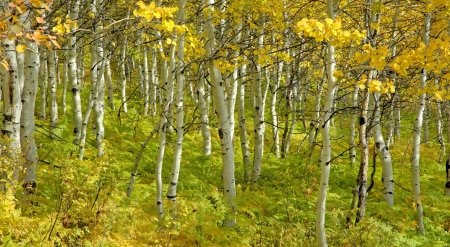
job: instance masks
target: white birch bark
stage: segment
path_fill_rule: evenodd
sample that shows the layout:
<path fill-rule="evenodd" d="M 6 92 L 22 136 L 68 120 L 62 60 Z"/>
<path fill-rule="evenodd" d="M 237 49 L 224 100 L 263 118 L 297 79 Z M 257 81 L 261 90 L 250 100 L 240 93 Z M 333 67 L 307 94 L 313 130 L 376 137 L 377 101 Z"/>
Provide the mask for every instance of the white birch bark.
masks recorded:
<path fill-rule="evenodd" d="M 151 49 L 151 69 L 149 87 L 149 99 L 150 115 L 155 116 L 157 112 L 157 105 L 156 105 L 158 93 L 157 90 L 159 84 L 158 81 L 157 71 L 158 72 L 157 66 L 156 51 L 155 49 Z"/>
<path fill-rule="evenodd" d="M 17 66 L 18 72 L 18 79 L 21 92 L 22 92 L 24 85 L 24 54 L 23 52 L 20 52 L 16 53 Z M 22 19 L 24 19 L 24 18 L 27 14 L 22 14 L 20 17 L 20 18 L 22 22 L 27 21 Z"/>
<path fill-rule="evenodd" d="M 40 49 L 40 56 L 39 56 L 41 60 L 39 70 L 39 90 L 41 95 L 40 100 L 40 108 L 39 119 L 42 120 L 46 120 L 47 92 L 47 88 L 48 84 L 47 82 L 48 76 L 48 71 L 46 51 L 48 49 L 44 47 Z"/>
<path fill-rule="evenodd" d="M 280 143 L 278 121 L 278 117 L 276 109 L 277 99 L 277 93 L 279 89 L 282 74 L 283 70 L 284 61 L 282 60 L 278 62 L 277 69 L 276 77 L 274 81 L 272 92 L 272 98 L 270 106 L 270 111 L 272 119 L 272 132 L 275 150 L 274 150 L 276 158 L 277 157 L 281 157 Z"/>
<path fill-rule="evenodd" d="M 58 115 L 57 94 L 57 82 L 56 65 L 57 67 L 56 58 L 56 51 L 47 49 L 46 52 L 47 52 L 48 72 L 48 78 L 50 93 L 50 130 L 52 131 L 57 127 L 58 123 Z"/>
<path fill-rule="evenodd" d="M 183 72 L 184 68 L 184 36 L 186 36 L 182 33 L 178 35 L 177 44 L 176 46 L 177 50 L 178 67 L 176 71 L 177 81 L 177 86 L 175 103 L 176 121 L 176 142 L 174 152 L 174 159 L 172 167 L 171 176 L 167 194 L 167 198 L 173 202 L 173 215 L 175 219 L 177 216 L 176 204 L 177 188 L 181 162 L 182 156 L 182 148 L 184 133 L 184 111 L 183 104 L 184 96 L 185 80 Z M 185 20 L 185 8 L 186 0 L 178 0 L 178 8 L 177 19 L 179 25 L 184 24 Z"/>
<path fill-rule="evenodd" d="M 423 127 L 422 133 L 423 131 L 422 139 L 421 143 L 428 143 L 429 139 L 429 120 L 429 102 L 430 101 L 426 100 L 423 116 Z"/>
<path fill-rule="evenodd" d="M 161 38 L 158 40 L 159 45 L 159 49 L 161 65 L 161 70 L 162 80 L 161 85 L 162 89 L 165 93 L 163 98 L 162 107 L 163 105 L 158 126 L 159 134 L 159 142 L 158 153 L 156 161 L 155 170 L 156 196 L 156 200 L 158 219 L 160 224 L 163 222 L 164 216 L 163 191 L 162 170 L 165 151 L 166 141 L 166 134 L 169 130 L 168 114 L 171 110 L 171 106 L 173 98 L 173 79 L 169 82 L 168 70 L 167 66 L 167 62 L 164 56 L 164 52 Z M 157 31 L 157 36 L 162 37 L 159 31 Z M 161 4 L 159 0 L 158 7 Z"/>
<path fill-rule="evenodd" d="M 99 36 L 97 45 L 98 58 L 101 59 L 97 73 L 97 91 L 96 98 L 94 98 L 94 112 L 96 131 L 96 142 L 98 153 L 97 151 L 97 156 L 99 157 L 103 156 L 104 150 L 104 146 L 103 144 L 105 132 L 104 123 L 103 125 L 105 106 L 105 99 L 104 95 L 105 85 L 105 65 L 107 59 L 104 54 L 104 42 L 103 38 Z M 98 32 L 101 33 L 103 32 L 103 20 L 100 20 L 97 25 L 98 25 Z M 93 0 L 93 4 L 96 4 L 96 0 Z"/>
<path fill-rule="evenodd" d="M 24 54 L 24 62 L 25 66 L 24 71 L 24 86 L 22 95 L 21 129 L 20 138 L 23 154 L 25 159 L 25 169 L 26 169 L 23 187 L 25 188 L 25 194 L 34 194 L 36 187 L 36 176 L 38 161 L 38 152 L 34 137 L 35 125 L 34 115 L 35 111 L 36 94 L 38 86 L 39 56 L 38 47 L 36 43 L 28 40 L 27 49 Z M 54 60 L 54 57 L 50 56 L 50 58 Z"/>
<path fill-rule="evenodd" d="M 124 35 L 123 37 L 124 39 L 122 48 L 121 53 L 120 62 L 121 82 L 121 89 L 120 94 L 121 92 L 121 97 L 122 109 L 124 113 L 128 112 L 127 102 L 126 91 L 127 82 L 126 67 L 125 65 L 126 61 L 126 56 L 128 41 L 128 35 Z M 128 29 L 129 24 L 128 20 L 130 16 L 131 9 L 130 7 L 127 11 L 127 19 L 125 23 L 125 29 Z"/>
<path fill-rule="evenodd" d="M 226 226 L 234 226 L 236 223 L 236 219 L 234 215 L 234 200 L 236 196 L 234 169 L 234 150 L 232 141 L 230 125 L 230 116 L 227 108 L 227 104 L 225 96 L 225 91 L 220 70 L 216 68 L 212 61 L 208 61 L 214 100 L 214 105 L 219 117 L 219 134 L 221 146 L 223 166 L 223 172 L 222 176 L 224 185 L 224 195 L 227 200 L 227 204 L 229 208 L 229 211 L 225 219 L 224 224 Z M 214 0 L 208 0 L 206 1 L 208 8 L 211 10 L 206 18 L 205 29 L 208 40 L 206 46 L 206 54 L 209 58 L 215 53 L 215 45 L 214 26 L 212 22 L 212 16 L 211 12 L 213 11 Z"/>
<path fill-rule="evenodd" d="M 84 87 L 85 81 L 85 76 L 84 57 L 84 51 L 82 47 L 78 47 L 77 50 L 78 54 L 76 62 L 77 62 L 77 78 L 79 85 L 81 88 Z"/>
<path fill-rule="evenodd" d="M 252 181 L 252 185 L 256 186 L 261 173 L 263 152 L 264 150 L 264 134 L 265 130 L 264 113 L 264 105 L 262 89 L 262 65 L 258 63 L 256 65 L 256 77 L 253 83 L 254 102 L 253 109 L 253 120 L 255 137 L 254 144 L 254 157 L 253 162 Z M 260 48 L 262 48 L 264 37 L 263 33 L 264 29 L 265 18 L 262 13 L 259 18 L 260 18 L 260 30 L 258 34 L 257 45 Z"/>
<path fill-rule="evenodd" d="M 68 70 L 68 80 L 71 85 L 72 101 L 73 105 L 72 107 L 73 111 L 74 123 L 74 128 L 73 132 L 76 137 L 74 142 L 78 146 L 81 134 L 82 114 L 81 105 L 81 101 L 79 87 L 79 83 L 77 80 L 77 71 L 76 54 L 77 50 L 76 39 L 76 31 L 75 27 L 71 27 L 71 35 L 69 39 L 68 52 L 67 64 Z M 73 0 L 70 13 L 70 20 L 78 20 L 78 13 L 80 2 L 80 0 Z"/>
<path fill-rule="evenodd" d="M 147 47 L 143 47 L 143 52 L 142 54 L 143 56 L 141 60 L 141 64 L 140 67 L 142 75 L 142 80 L 143 96 L 144 116 L 148 116 L 149 107 L 148 102 L 149 104 L 149 77 L 148 58 L 148 51 Z"/>
<path fill-rule="evenodd" d="M 205 92 L 205 77 L 204 73 L 203 64 L 202 63 L 199 67 L 199 80 L 197 92 L 198 98 L 198 102 L 200 109 L 200 120 L 201 130 L 203 142 L 203 153 L 206 157 L 211 155 L 211 139 L 209 123 L 209 118 L 208 107 L 207 102 L 208 102 L 206 98 L 209 97 Z"/>
<path fill-rule="evenodd" d="M 420 153 L 421 133 L 423 121 L 423 117 L 426 101 L 426 93 L 422 93 L 419 97 L 417 109 L 416 114 L 416 120 L 413 127 L 413 142 L 412 146 L 413 148 L 411 156 L 412 183 L 413 187 L 413 192 L 416 208 L 417 206 L 417 212 L 416 216 L 418 228 L 421 235 L 425 235 L 425 232 L 423 220 L 423 208 L 420 199 L 420 177 L 419 173 L 420 163 Z M 428 47 L 430 29 L 431 15 L 430 13 L 425 14 L 425 19 L 423 35 L 423 43 Z M 427 76 L 426 68 L 422 68 L 422 73 L 420 79 L 420 88 L 424 88 L 426 84 Z"/>
<path fill-rule="evenodd" d="M 321 162 L 321 173 L 320 186 L 318 190 L 317 208 L 316 227 L 316 234 L 318 242 L 318 245 L 323 247 L 328 246 L 326 239 L 325 228 L 326 195 L 327 195 L 328 184 L 330 172 L 331 150 L 331 143 L 329 131 L 331 117 L 334 110 L 333 108 L 336 83 L 333 73 L 334 73 L 336 64 L 334 47 L 331 41 L 327 41 L 327 51 L 326 58 L 328 82 L 327 91 L 327 96 L 323 111 L 323 115 L 320 120 L 320 126 L 323 146 L 320 160 Z M 333 4 L 333 0 L 327 0 L 327 9 L 328 17 L 334 19 L 335 17 Z"/>
<path fill-rule="evenodd" d="M 3 97 L 3 116 L 2 135 L 9 137 L 9 143 L 5 145 L 6 149 L 10 151 L 9 156 L 13 159 L 15 164 L 11 178 L 9 180 L 12 187 L 18 182 L 19 168 L 19 160 L 21 151 L 20 134 L 20 120 L 22 107 L 21 98 L 21 91 L 18 70 L 15 40 L 10 40 L 6 37 L 2 43 L 4 52 L 6 53 L 6 60 L 9 65 L 8 71 L 1 65 L 3 73 L 2 89 Z M 7 171 L 4 176 L 7 180 Z M 4 184 L 2 187 L 6 188 Z"/>
<path fill-rule="evenodd" d="M 355 143 L 356 131 L 355 125 L 356 125 L 358 103 L 358 99 L 359 87 L 355 87 L 352 97 L 352 108 L 351 115 L 350 130 L 349 143 L 350 149 L 349 153 L 350 157 L 350 161 L 353 165 L 356 161 L 356 147 Z"/>
<path fill-rule="evenodd" d="M 114 99 L 114 87 L 112 82 L 111 67 L 110 61 L 111 57 L 111 51 L 107 50 L 108 55 L 107 53 L 104 63 L 105 61 L 105 75 L 104 73 L 106 85 L 108 92 L 108 104 L 110 109 L 114 111 L 115 110 Z"/>
<path fill-rule="evenodd" d="M 374 113 L 373 127 L 373 134 L 375 145 L 378 150 L 379 157 L 382 163 L 383 168 L 382 172 L 383 192 L 385 201 L 391 206 L 395 205 L 394 204 L 394 180 L 393 175 L 391 155 L 388 147 L 385 143 L 382 134 L 381 124 L 380 109 L 380 105 L 379 100 L 380 96 L 378 92 L 373 94 Z"/>
<path fill-rule="evenodd" d="M 67 56 L 62 63 L 63 64 L 62 81 L 63 86 L 61 100 L 61 105 L 63 113 L 64 116 L 66 113 L 67 108 L 66 103 L 66 96 L 68 81 L 68 67 L 66 66 L 67 62 Z M 64 45 L 64 50 L 67 50 L 67 45 Z"/>
<path fill-rule="evenodd" d="M 357 181 L 357 186 L 356 190 L 358 199 L 358 207 L 356 215 L 355 224 L 362 220 L 365 214 L 365 210 L 367 195 L 367 174 L 369 158 L 369 153 L 367 137 L 368 135 L 367 131 L 368 119 L 369 94 L 367 88 L 368 83 L 366 83 L 366 88 L 364 92 L 363 101 L 361 108 L 359 123 L 359 137 L 361 154 L 360 167 L 358 176 Z M 374 71 L 369 71 L 368 76 L 368 82 L 373 79 L 374 75 Z"/>

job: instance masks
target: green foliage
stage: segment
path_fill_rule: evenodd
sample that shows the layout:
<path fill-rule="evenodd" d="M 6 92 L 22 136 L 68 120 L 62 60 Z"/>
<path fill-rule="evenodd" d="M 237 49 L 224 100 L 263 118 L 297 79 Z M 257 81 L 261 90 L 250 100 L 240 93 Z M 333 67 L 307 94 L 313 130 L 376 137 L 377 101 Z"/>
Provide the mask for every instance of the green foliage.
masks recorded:
<path fill-rule="evenodd" d="M 15 187 L 15 197 L 12 192 L 0 193 L 0 246 L 127 246 L 316 246 L 315 229 L 317 190 L 320 172 L 317 162 L 320 148 L 308 149 L 304 144 L 299 151 L 280 160 L 270 153 L 265 156 L 262 176 L 257 190 L 243 183 L 243 162 L 236 162 L 237 198 L 235 202 L 237 226 L 233 228 L 226 228 L 222 226 L 227 210 L 223 196 L 221 176 L 222 168 L 218 142 L 214 143 L 213 155 L 209 158 L 202 155 L 201 138 L 199 133 L 189 132 L 183 144 L 183 157 L 176 205 L 165 199 L 165 218 L 162 224 L 158 224 L 155 205 L 154 161 L 159 148 L 156 140 L 150 141 L 142 158 L 131 199 L 125 196 L 133 162 L 143 140 L 153 128 L 152 119 L 145 118 L 130 109 L 130 114 L 122 116 L 120 125 L 115 114 L 106 115 L 105 125 L 107 130 L 106 155 L 97 159 L 93 137 L 89 137 L 84 162 L 77 159 L 77 148 L 71 143 L 70 119 L 62 117 L 56 133 L 60 138 L 50 139 L 42 134 L 46 133 L 44 123 L 39 123 L 36 134 L 41 159 L 38 176 L 38 187 L 35 194 L 25 197 L 19 185 Z M 358 225 L 354 225 L 353 213 L 349 211 L 358 166 L 349 165 L 344 156 L 333 161 L 327 204 L 327 214 L 326 227 L 330 246 L 447 246 L 450 241 L 448 211 L 449 198 L 443 196 L 444 166 L 435 162 L 433 151 L 438 144 L 433 142 L 422 146 L 422 197 L 427 235 L 423 238 L 417 234 L 412 195 L 410 188 L 410 170 L 404 147 L 408 146 L 408 138 L 402 138 L 391 150 L 395 165 L 394 170 L 396 185 L 396 205 L 390 208 L 383 200 L 380 168 L 375 175 L 375 185 L 368 197 L 366 216 Z M 164 163 L 163 180 L 167 185 L 173 156 L 174 136 L 169 134 Z M 335 137 L 333 155 L 337 156 L 348 147 L 342 136 L 346 136 L 345 127 L 331 129 Z M 14 165 L 16 161 L 10 159 L 8 155 L 1 155 L 2 170 L 11 170 L 5 164 Z M 306 135 L 293 135 L 292 150 L 296 150 Z M 236 148 L 236 160 L 241 161 L 240 151 Z M 173 209 L 177 211 L 177 220 L 171 217 Z M 346 119 L 335 119 L 342 122 L 343 127 L 347 125 Z M 307 130 L 298 127 L 299 133 Z M 350 225 L 346 220 L 350 215 Z"/>

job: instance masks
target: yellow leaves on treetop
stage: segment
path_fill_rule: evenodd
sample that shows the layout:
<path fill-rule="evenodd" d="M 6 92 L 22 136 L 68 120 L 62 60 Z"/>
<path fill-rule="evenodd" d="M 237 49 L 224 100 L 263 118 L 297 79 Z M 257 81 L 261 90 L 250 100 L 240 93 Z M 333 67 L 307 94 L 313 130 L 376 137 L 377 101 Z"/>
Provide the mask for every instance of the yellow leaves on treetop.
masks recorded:
<path fill-rule="evenodd" d="M 171 16 L 172 14 L 175 10 L 175 8 L 165 8 L 157 7 L 155 3 L 156 2 L 152 2 L 148 5 L 147 5 L 142 1 L 140 1 L 136 3 L 139 7 L 138 9 L 133 11 L 133 14 L 138 17 L 142 17 L 148 21 L 152 21 L 154 18 L 159 19 L 161 19 L 164 15 Z"/>
<path fill-rule="evenodd" d="M 303 35 L 309 37 L 313 37 L 317 42 L 333 40 L 333 44 L 337 46 L 350 43 L 352 40 L 357 42 L 364 38 L 365 36 L 364 32 L 362 33 L 357 30 L 350 31 L 348 30 L 342 30 L 342 25 L 340 16 L 334 20 L 329 18 L 325 18 L 324 22 L 321 22 L 316 19 L 310 19 L 304 18 L 296 24 L 298 34 L 299 33 L 303 32 Z"/>

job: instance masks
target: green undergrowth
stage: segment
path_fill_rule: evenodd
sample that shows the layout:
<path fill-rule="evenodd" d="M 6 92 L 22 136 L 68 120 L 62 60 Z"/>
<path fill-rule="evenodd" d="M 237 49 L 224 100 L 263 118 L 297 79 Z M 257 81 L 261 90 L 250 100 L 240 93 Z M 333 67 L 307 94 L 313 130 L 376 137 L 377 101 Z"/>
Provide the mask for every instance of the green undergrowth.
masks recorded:
<path fill-rule="evenodd" d="M 291 154 L 286 158 L 276 158 L 272 153 L 266 153 L 259 187 L 252 189 L 243 182 L 243 167 L 239 148 L 236 144 L 236 181 L 237 187 L 236 210 L 237 226 L 232 228 L 223 227 L 222 223 L 227 211 L 223 195 L 221 178 L 222 164 L 218 142 L 213 143 L 213 155 L 209 157 L 202 155 L 202 142 L 200 133 L 194 130 L 184 136 L 182 165 L 178 190 L 177 204 L 173 206 L 170 201 L 165 200 L 165 220 L 159 224 L 156 216 L 154 167 L 158 149 L 158 139 L 154 136 L 143 154 L 131 198 L 125 197 L 134 161 L 144 139 L 154 129 L 155 117 L 142 117 L 138 111 L 130 109 L 129 113 L 118 116 L 117 111 L 108 111 L 105 121 L 106 129 L 105 156 L 96 158 L 95 142 L 92 129 L 88 130 L 87 149 L 84 162 L 77 159 L 77 149 L 72 143 L 71 119 L 65 116 L 60 118 L 60 124 L 52 140 L 44 122 L 39 122 L 36 134 L 40 156 L 38 188 L 35 194 L 26 197 L 22 195 L 20 187 L 15 188 L 15 197 L 10 193 L 0 195 L 0 222 L 1 246 L 316 246 L 315 221 L 317 193 L 320 179 L 320 168 L 318 164 L 319 147 L 307 149 L 307 140 L 299 147 L 306 134 L 293 135 Z M 424 207 L 426 237 L 418 235 L 411 186 L 411 174 L 409 160 L 411 138 L 409 129 L 403 130 L 404 135 L 391 150 L 393 158 L 395 182 L 395 206 L 391 208 L 383 200 L 381 176 L 381 163 L 377 159 L 373 190 L 369 193 L 365 220 L 354 226 L 354 211 L 349 211 L 359 165 L 350 163 L 345 152 L 349 118 L 336 119 L 336 127 L 332 127 L 334 160 L 331 165 L 331 173 L 327 201 L 326 227 L 329 246 L 450 246 L 450 198 L 443 196 L 445 180 L 444 164 L 437 162 L 438 143 L 432 141 L 422 145 L 421 160 L 421 201 Z M 175 134 L 169 134 L 164 163 L 163 178 L 166 190 L 170 172 L 175 138 Z M 267 149 L 271 146 L 268 127 L 266 141 Z M 299 121 L 298 133 L 306 133 Z M 217 140 L 217 130 L 212 128 L 213 139 Z M 9 162 L 7 157 L 1 157 L 3 163 Z M 374 169 L 371 158 L 369 173 Z M 174 209 L 177 213 L 176 221 L 172 216 Z M 373 141 L 371 141 L 371 154 L 373 154 Z"/>

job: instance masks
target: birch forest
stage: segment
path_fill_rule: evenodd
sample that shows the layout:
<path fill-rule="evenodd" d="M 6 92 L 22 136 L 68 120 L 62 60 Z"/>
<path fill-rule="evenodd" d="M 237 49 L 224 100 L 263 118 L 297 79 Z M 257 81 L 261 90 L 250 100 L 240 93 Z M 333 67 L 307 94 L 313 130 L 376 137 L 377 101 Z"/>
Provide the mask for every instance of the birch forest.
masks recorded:
<path fill-rule="evenodd" d="M 321 1 L 253 0 L 0 0 L 0 209 L 0 246 L 176 246 L 390 246 L 450 246 L 450 153 L 446 147 L 450 142 L 450 8 L 448 0 L 325 0 Z"/>

